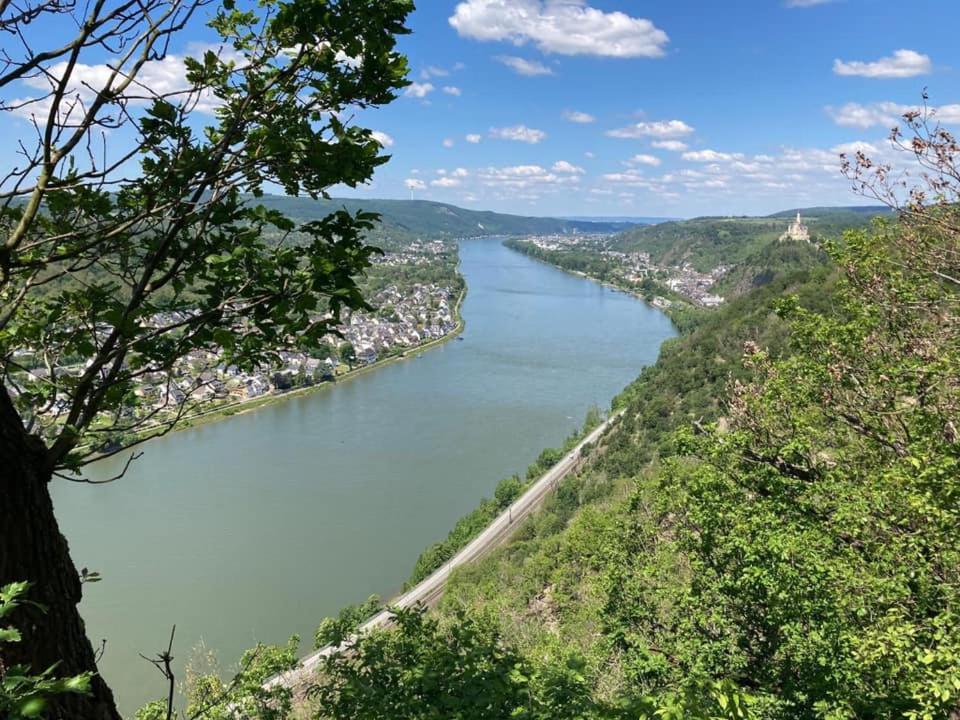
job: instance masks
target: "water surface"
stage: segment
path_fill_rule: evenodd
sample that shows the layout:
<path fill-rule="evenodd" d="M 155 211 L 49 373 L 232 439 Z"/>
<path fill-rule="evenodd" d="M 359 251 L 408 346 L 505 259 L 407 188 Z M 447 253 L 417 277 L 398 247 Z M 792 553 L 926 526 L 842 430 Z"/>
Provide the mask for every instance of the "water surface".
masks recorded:
<path fill-rule="evenodd" d="M 674 334 L 667 317 L 631 297 L 531 260 L 490 239 L 462 242 L 460 259 L 469 290 L 463 309 L 466 325 L 463 338 L 334 387 L 151 442 L 123 480 L 99 487 L 62 484 L 54 490 L 58 515 L 77 564 L 103 573 L 104 581 L 87 587 L 81 608 L 93 643 L 108 639 L 101 669 L 126 713 L 164 693 L 161 676 L 137 654 L 152 655 L 166 646 L 171 625 L 177 624 L 177 668 L 200 642 L 217 652 L 226 670 L 256 641 L 280 642 L 297 632 L 307 650 L 318 620 L 375 592 L 386 598 L 398 590 L 423 547 L 440 538 L 506 475 L 523 471 L 544 447 L 556 445 L 579 424 L 592 404 L 607 408 L 612 397 L 655 359 L 661 342 Z M 94 465 L 91 477 L 107 477 L 119 470 L 121 458 Z"/>

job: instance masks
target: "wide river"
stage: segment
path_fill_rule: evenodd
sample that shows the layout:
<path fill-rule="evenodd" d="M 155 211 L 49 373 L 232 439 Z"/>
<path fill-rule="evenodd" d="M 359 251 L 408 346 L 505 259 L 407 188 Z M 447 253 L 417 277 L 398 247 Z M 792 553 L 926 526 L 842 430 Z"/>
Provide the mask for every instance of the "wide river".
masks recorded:
<path fill-rule="evenodd" d="M 103 582 L 86 586 L 82 610 L 92 642 L 107 641 L 100 667 L 128 716 L 142 703 L 164 695 L 162 677 L 138 653 L 151 656 L 166 646 L 172 624 L 176 624 L 175 664 L 182 679 L 184 662 L 200 645 L 217 653 L 224 671 L 234 667 L 242 651 L 258 642 L 281 642 L 296 632 L 308 651 L 316 625 L 325 616 L 375 593 L 388 598 L 401 587 L 422 548 L 441 538 L 504 477 L 524 470 L 543 448 L 556 445 L 581 423 L 591 405 L 607 408 L 611 399 L 651 361 L 674 330 L 665 316 L 632 297 L 544 265 L 503 247 L 496 238 L 461 243 L 461 268 L 469 288 L 463 310 L 466 326 L 463 338 L 347 382 L 233 418 L 152 441 L 122 481 L 96 487 L 63 483 L 54 490 L 57 512 L 77 565 L 102 572 Z M 104 478 L 118 471 L 119 460 L 96 464 L 88 474 Z"/>

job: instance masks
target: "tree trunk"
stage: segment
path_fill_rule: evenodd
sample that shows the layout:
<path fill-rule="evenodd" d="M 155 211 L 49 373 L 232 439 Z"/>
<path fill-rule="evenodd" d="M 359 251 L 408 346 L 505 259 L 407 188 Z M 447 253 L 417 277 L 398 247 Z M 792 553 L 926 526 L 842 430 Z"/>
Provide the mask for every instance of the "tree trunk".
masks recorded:
<path fill-rule="evenodd" d="M 41 441 L 25 432 L 4 391 L 0 387 L 0 586 L 17 581 L 29 581 L 28 599 L 44 606 L 44 610 L 22 605 L 8 619 L 22 633 L 22 642 L 0 645 L 0 659 L 7 667 L 22 662 L 38 673 L 56 664 L 55 675 L 64 677 L 97 670 L 95 656 L 77 607 L 83 593 L 78 573 L 71 559 L 67 542 L 58 528 L 49 491 L 52 472 L 47 466 L 46 450 Z M 93 695 L 85 697 L 72 694 L 57 697 L 45 717 L 56 720 L 120 720 L 112 693 L 100 676 L 93 678 Z"/>

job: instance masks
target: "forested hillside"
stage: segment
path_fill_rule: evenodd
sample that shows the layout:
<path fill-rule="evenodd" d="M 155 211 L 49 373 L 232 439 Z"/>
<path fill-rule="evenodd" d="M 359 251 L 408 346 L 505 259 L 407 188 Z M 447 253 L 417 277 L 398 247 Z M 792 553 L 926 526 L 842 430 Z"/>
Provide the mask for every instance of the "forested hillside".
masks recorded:
<path fill-rule="evenodd" d="M 259 203 L 270 209 L 279 211 L 296 222 L 301 222 L 319 219 L 336 210 L 345 209 L 354 214 L 359 210 L 381 214 L 381 233 L 399 233 L 432 238 L 445 237 L 472 237 L 482 235 L 509 235 L 584 232 L 615 232 L 631 227 L 631 222 L 594 222 L 580 220 L 517 216 L 485 211 L 474 211 L 443 203 L 417 200 L 396 200 L 332 198 L 328 200 L 271 195 L 258 198 Z"/>
<path fill-rule="evenodd" d="M 333 717 L 738 718 L 953 718 L 960 709 L 960 540 L 958 536 L 960 368 L 957 301 L 960 284 L 960 233 L 955 206 L 914 207 L 899 219 L 848 232 L 830 249 L 831 259 L 777 277 L 707 315 L 695 330 L 664 345 L 660 359 L 615 400 L 625 415 L 592 452 L 587 468 L 561 485 L 546 508 L 496 554 L 457 573 L 435 615 L 401 612 L 398 629 L 359 639 L 354 655 L 331 657 L 315 693 Z"/>
<path fill-rule="evenodd" d="M 619 234 L 611 243 L 611 249 L 627 252 L 647 252 L 657 265 L 681 265 L 689 262 L 697 271 L 708 272 L 721 265 L 733 265 L 741 263 L 762 251 L 780 236 L 797 211 L 793 210 L 774 214 L 768 217 L 707 217 L 631 229 Z M 873 217 L 890 213 L 874 207 L 864 208 L 813 208 L 800 210 L 804 222 L 809 225 L 812 239 L 818 241 L 837 236 L 846 229 L 867 226 Z"/>

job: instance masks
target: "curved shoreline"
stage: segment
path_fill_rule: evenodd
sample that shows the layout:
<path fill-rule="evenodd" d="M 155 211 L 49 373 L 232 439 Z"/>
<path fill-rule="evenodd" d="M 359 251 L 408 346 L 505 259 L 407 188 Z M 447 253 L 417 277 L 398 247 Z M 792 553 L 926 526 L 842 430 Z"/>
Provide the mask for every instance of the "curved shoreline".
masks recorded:
<path fill-rule="evenodd" d="M 259 397 L 241 401 L 186 417 L 176 426 L 172 432 L 195 428 L 248 413 L 292 398 L 305 396 L 317 392 L 334 388 L 340 383 L 352 380 L 380 369 L 394 363 L 418 357 L 422 353 L 440 346 L 459 336 L 465 328 L 465 321 L 462 316 L 462 305 L 467 293 L 467 288 L 465 284 L 461 291 L 454 308 L 456 323 L 452 330 L 440 337 L 406 349 L 400 354 L 394 355 L 354 369 L 335 377 L 334 381 L 325 381 L 312 385 L 283 392 L 271 392 Z"/>
<path fill-rule="evenodd" d="M 441 337 L 429 341 L 406 349 L 400 354 L 381 359 L 371 364 L 356 368 L 336 377 L 334 381 L 325 381 L 283 392 L 271 392 L 255 398 L 246 399 L 182 417 L 169 432 L 159 433 L 151 437 L 152 432 L 162 429 L 163 424 L 138 432 L 141 442 L 222 421 L 291 399 L 334 388 L 341 382 L 349 381 L 396 362 L 408 360 L 425 352 L 448 342 L 461 334 L 465 328 L 465 321 L 462 315 L 462 305 L 468 290 L 465 281 L 454 307 L 456 323 L 453 329 Z M 94 462 L 104 457 L 95 455 L 90 460 Z"/>

